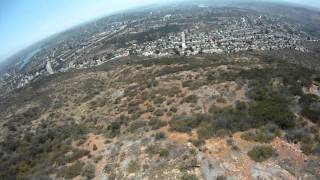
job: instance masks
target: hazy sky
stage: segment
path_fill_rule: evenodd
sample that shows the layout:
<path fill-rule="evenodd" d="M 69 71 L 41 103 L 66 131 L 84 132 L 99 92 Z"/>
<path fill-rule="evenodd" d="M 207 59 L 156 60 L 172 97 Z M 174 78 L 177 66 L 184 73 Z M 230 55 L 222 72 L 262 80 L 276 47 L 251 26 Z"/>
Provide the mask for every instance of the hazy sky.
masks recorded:
<path fill-rule="evenodd" d="M 71 27 L 85 21 L 121 10 L 143 5 L 158 3 L 162 3 L 174 1 L 175 0 L 0 0 L 0 61 L 10 56 L 33 43 L 51 35 Z M 320 0 L 288 0 L 298 3 L 304 3 L 308 5 L 320 7 Z M 278 0 L 282 2 L 286 0 Z"/>

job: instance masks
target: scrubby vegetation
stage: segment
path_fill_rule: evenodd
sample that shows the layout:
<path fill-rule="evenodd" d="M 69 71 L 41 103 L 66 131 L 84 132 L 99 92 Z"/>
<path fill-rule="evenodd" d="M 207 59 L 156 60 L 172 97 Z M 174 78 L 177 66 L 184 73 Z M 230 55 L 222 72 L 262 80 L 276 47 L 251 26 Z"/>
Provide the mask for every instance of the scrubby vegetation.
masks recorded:
<path fill-rule="evenodd" d="M 154 118 L 150 120 L 148 124 L 150 125 L 153 130 L 158 129 L 166 125 L 167 123 L 163 121 L 161 121 L 161 120 L 157 118 Z"/>
<path fill-rule="evenodd" d="M 169 152 L 168 149 L 159 147 L 158 145 L 151 145 L 147 147 L 146 152 L 150 155 L 159 155 L 161 157 L 165 157 L 169 156 Z"/>
<path fill-rule="evenodd" d="M 174 131 L 185 132 L 189 132 L 194 128 L 195 128 L 199 125 L 202 120 L 201 118 L 200 120 L 200 116 L 190 116 L 184 115 L 182 116 L 178 116 L 173 118 L 170 122 L 170 130 Z"/>
<path fill-rule="evenodd" d="M 186 103 L 197 103 L 198 97 L 195 95 L 190 95 L 186 97 L 185 97 L 183 101 Z"/>
<path fill-rule="evenodd" d="M 276 125 L 271 125 L 266 127 L 255 131 L 246 132 L 241 135 L 241 138 L 244 139 L 248 141 L 253 141 L 257 142 L 268 143 L 272 141 L 275 137 L 280 136 L 281 136 L 281 132 Z"/>
<path fill-rule="evenodd" d="M 27 179 L 51 173 L 58 172 L 55 168 L 55 164 L 64 165 L 69 162 L 72 162 L 83 156 L 88 155 L 88 151 L 74 149 L 71 145 L 72 140 L 80 138 L 86 134 L 86 127 L 75 125 L 77 124 L 73 124 L 55 128 L 49 127 L 41 127 L 33 134 L 26 134 L 23 139 L 18 139 L 15 137 L 8 137 L 1 147 L 3 154 L 1 157 L 0 174 L 1 179 Z M 65 171 L 62 174 L 68 178 L 75 176 L 75 173 L 81 173 L 75 170 L 83 164 L 76 163 L 76 165 Z M 66 156 L 65 153 L 73 150 L 72 155 Z"/>
<path fill-rule="evenodd" d="M 84 167 L 84 163 L 83 163 L 79 161 L 76 162 L 76 163 L 70 166 L 62 167 L 58 173 L 58 178 L 59 176 L 61 177 L 69 179 L 73 178 L 81 174 L 82 168 Z"/>
<path fill-rule="evenodd" d="M 183 180 L 198 180 L 198 177 L 196 175 L 192 174 L 182 174 L 184 175 L 180 178 Z"/>
<path fill-rule="evenodd" d="M 7 97 L 0 96 L 0 118 L 4 121 L 0 134 L 3 141 L 0 146 L 0 179 L 46 179 L 49 173 L 52 177 L 71 178 L 78 176 L 89 179 L 94 177 L 97 163 L 101 163 L 104 169 L 109 178 L 127 179 L 126 174 L 134 174 L 141 177 L 140 171 L 145 171 L 151 174 L 157 169 L 162 172 L 178 168 L 182 171 L 178 177 L 184 179 L 198 179 L 193 170 L 200 165 L 196 158 L 197 153 L 215 153 L 209 145 L 214 138 L 219 139 L 219 152 L 227 148 L 229 153 L 247 152 L 253 145 L 262 144 L 253 148 L 248 154 L 254 161 L 262 162 L 277 154 L 270 144 L 286 141 L 295 145 L 308 155 L 320 156 L 319 106 L 320 100 L 316 94 L 307 90 L 313 85 L 319 84 L 319 72 L 307 69 L 297 65 L 290 64 L 267 57 L 253 56 L 245 60 L 233 61 L 233 56 L 228 57 L 186 57 L 125 61 L 121 61 L 98 67 L 93 71 L 89 69 L 78 73 L 57 75 L 58 81 L 48 80 L 24 89 L 30 96 L 26 98 L 17 92 Z M 246 150 L 240 142 L 244 140 L 250 145 Z M 139 158 L 148 156 L 148 161 L 143 161 Z M 215 164 L 208 163 L 208 169 Z M 234 135 L 239 132 L 241 139 Z M 218 179 L 225 179 L 223 175 Z"/>
<path fill-rule="evenodd" d="M 255 119 L 254 123 L 258 126 L 264 125 L 268 123 L 272 122 L 280 126 L 280 127 L 285 129 L 292 128 L 295 126 L 295 117 L 293 113 L 288 109 L 288 104 L 286 100 L 278 97 L 272 97 L 274 98 L 259 101 L 251 106 L 249 110 L 250 111 L 250 115 Z"/>
<path fill-rule="evenodd" d="M 253 160 L 257 162 L 262 162 L 268 159 L 273 155 L 274 155 L 275 151 L 271 146 L 257 146 L 253 147 L 248 153 L 248 156 Z"/>

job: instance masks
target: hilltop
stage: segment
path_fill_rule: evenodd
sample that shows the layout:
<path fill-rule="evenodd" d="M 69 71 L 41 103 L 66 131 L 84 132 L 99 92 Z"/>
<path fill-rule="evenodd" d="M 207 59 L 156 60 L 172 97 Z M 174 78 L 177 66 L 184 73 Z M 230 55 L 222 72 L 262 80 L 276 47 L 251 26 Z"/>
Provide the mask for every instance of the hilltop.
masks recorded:
<path fill-rule="evenodd" d="M 168 58 L 125 58 L 93 68 L 72 71 L 50 76 L 1 97 L 1 153 L 0 178 L 5 179 L 32 179 L 69 178 L 84 179 L 88 178 L 127 179 L 234 179 L 242 178 L 315 179 L 320 178 L 319 150 L 320 146 L 319 115 L 319 81 L 320 73 L 298 65 L 290 64 L 278 58 L 251 53 L 239 53 L 231 55 L 201 56 Z"/>

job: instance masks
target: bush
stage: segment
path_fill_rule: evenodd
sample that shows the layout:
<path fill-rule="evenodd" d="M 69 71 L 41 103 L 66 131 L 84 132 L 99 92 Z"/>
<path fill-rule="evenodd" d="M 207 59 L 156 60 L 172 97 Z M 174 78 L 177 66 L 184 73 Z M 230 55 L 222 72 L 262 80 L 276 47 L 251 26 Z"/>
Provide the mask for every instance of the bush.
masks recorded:
<path fill-rule="evenodd" d="M 199 98 L 195 95 L 190 95 L 186 97 L 183 99 L 183 102 L 188 103 L 197 103 L 198 99 Z"/>
<path fill-rule="evenodd" d="M 168 149 L 166 149 L 159 147 L 156 145 L 151 145 L 147 147 L 146 152 L 150 155 L 159 155 L 161 157 L 166 157 L 170 154 L 169 153 Z"/>
<path fill-rule="evenodd" d="M 124 96 L 129 97 L 133 97 L 137 95 L 138 94 L 138 90 L 136 86 L 131 86 L 133 87 L 127 87 L 129 88 L 125 89 L 124 94 Z"/>
<path fill-rule="evenodd" d="M 276 124 L 280 127 L 285 129 L 292 128 L 295 126 L 295 117 L 293 113 L 288 109 L 288 102 L 282 98 L 277 97 L 277 98 L 268 99 L 260 101 L 250 107 L 250 114 L 254 119 L 255 117 L 255 122 L 258 127 L 272 122 Z"/>
<path fill-rule="evenodd" d="M 83 149 L 75 149 L 71 155 L 67 156 L 67 160 L 70 164 L 70 162 L 74 162 L 76 160 L 80 159 L 81 157 L 89 155 L 90 151 Z"/>
<path fill-rule="evenodd" d="M 129 173 L 133 173 L 139 170 L 140 167 L 137 161 L 130 161 L 128 165 L 127 170 Z"/>
<path fill-rule="evenodd" d="M 315 123 L 320 122 L 320 98 L 315 95 L 309 94 L 303 94 L 300 99 L 299 101 L 300 101 L 302 108 L 301 114 L 309 119 Z"/>
<path fill-rule="evenodd" d="M 128 110 L 127 108 L 128 111 L 128 114 L 132 114 L 140 111 L 140 107 L 137 105 L 133 105 L 135 106 L 128 106 Z"/>
<path fill-rule="evenodd" d="M 166 138 L 166 137 L 165 133 L 161 132 L 157 132 L 155 135 L 155 140 L 161 140 Z"/>
<path fill-rule="evenodd" d="M 160 88 L 156 90 L 154 90 L 153 89 L 152 94 L 158 94 L 162 96 L 169 97 L 173 97 L 179 94 L 180 93 L 181 93 L 180 87 L 174 86 L 172 87 L 171 87 L 168 89 L 164 88 Z"/>
<path fill-rule="evenodd" d="M 120 134 L 121 126 L 122 123 L 119 121 L 115 121 L 113 122 L 108 126 L 106 131 L 105 133 L 106 137 L 110 138 L 114 138 L 116 136 Z"/>
<path fill-rule="evenodd" d="M 153 100 L 154 103 L 157 104 L 161 104 L 167 99 L 161 96 L 156 96 Z"/>
<path fill-rule="evenodd" d="M 148 104 L 146 110 L 144 111 L 149 112 L 154 112 L 155 108 L 153 105 Z"/>
<path fill-rule="evenodd" d="M 202 139 L 192 139 L 191 142 L 193 145 L 199 148 L 200 147 L 203 145 L 205 145 L 205 141 Z"/>
<path fill-rule="evenodd" d="M 270 132 L 268 132 L 264 130 L 256 130 L 258 131 L 250 132 L 246 132 L 241 135 L 241 138 L 248 141 L 262 142 L 267 143 L 271 142 L 276 136 L 276 135 Z"/>
<path fill-rule="evenodd" d="M 183 80 L 182 85 L 184 88 L 187 87 L 191 90 L 195 90 L 198 89 L 203 86 L 207 84 L 207 81 L 203 80 L 186 80 L 188 81 L 184 81 Z"/>
<path fill-rule="evenodd" d="M 84 163 L 79 161 L 77 161 L 77 162 L 70 166 L 64 168 L 60 174 L 59 172 L 59 176 L 69 179 L 73 178 L 81 174 L 83 166 L 84 166 Z"/>
<path fill-rule="evenodd" d="M 229 134 L 229 131 L 225 129 L 218 129 L 216 133 L 215 132 L 215 136 L 222 138 L 223 138 Z"/>
<path fill-rule="evenodd" d="M 226 103 L 226 99 L 223 97 L 218 97 L 216 101 L 219 103 Z"/>
<path fill-rule="evenodd" d="M 89 178 L 87 179 L 91 179 L 95 177 L 95 166 L 92 164 L 87 164 L 89 165 L 85 165 L 81 174 L 83 176 Z"/>
<path fill-rule="evenodd" d="M 171 131 L 186 132 L 191 132 L 192 129 L 198 126 L 201 120 L 194 116 L 177 116 L 172 119 L 169 124 L 170 124 L 170 129 Z"/>
<path fill-rule="evenodd" d="M 136 131 L 136 130 L 146 126 L 146 122 L 145 122 L 142 120 L 136 120 L 138 121 L 133 121 L 130 125 L 128 129 L 128 131 L 132 133 L 132 132 Z"/>
<path fill-rule="evenodd" d="M 176 113 L 177 112 L 177 108 L 175 107 L 171 107 L 170 110 L 170 112 Z"/>
<path fill-rule="evenodd" d="M 158 85 L 158 81 L 154 79 L 149 79 L 149 81 L 148 79 L 146 83 L 148 88 L 155 87 Z"/>
<path fill-rule="evenodd" d="M 249 157 L 253 160 L 257 162 L 262 162 L 270 158 L 275 152 L 275 150 L 270 146 L 266 145 L 262 145 L 260 146 L 256 146 L 251 149 L 253 150 L 251 150 L 247 153 Z"/>
<path fill-rule="evenodd" d="M 158 153 L 160 157 L 168 157 L 169 155 L 169 151 L 166 149 L 160 149 Z"/>
<path fill-rule="evenodd" d="M 303 116 L 309 119 L 313 122 L 316 123 L 320 122 L 320 110 L 312 109 L 310 107 L 307 107 L 303 108 L 303 109 L 301 113 Z"/>
<path fill-rule="evenodd" d="M 227 180 L 227 177 L 222 175 L 221 175 L 217 177 L 216 180 Z"/>
<path fill-rule="evenodd" d="M 86 128 L 81 125 L 71 123 L 67 125 L 56 126 L 48 125 L 48 121 L 47 124 L 41 124 L 31 135 L 31 133 L 20 139 L 9 135 L 8 137 L 4 139 L 0 146 L 1 151 L 6 155 L 1 157 L 0 170 L 0 179 L 19 179 L 21 176 L 24 179 L 29 179 L 33 176 L 40 174 L 46 174 L 51 173 L 57 169 L 56 165 L 60 166 L 68 162 L 64 154 L 72 150 L 71 142 L 78 139 L 86 134 Z M 49 167 L 47 168 L 41 168 L 43 167 Z"/>
<path fill-rule="evenodd" d="M 318 83 L 320 83 L 320 75 L 319 77 L 315 77 L 314 80 L 315 81 Z"/>
<path fill-rule="evenodd" d="M 212 104 L 209 108 L 209 113 L 213 114 L 217 113 L 221 113 L 223 110 L 215 105 L 216 104 Z"/>
<path fill-rule="evenodd" d="M 308 155 L 312 154 L 315 150 L 317 146 L 316 145 L 315 143 L 302 143 L 301 145 L 301 149 L 304 154 Z"/>
<path fill-rule="evenodd" d="M 192 174 L 190 174 L 184 173 L 181 178 L 183 180 L 198 180 L 198 177 L 196 175 Z"/>
<path fill-rule="evenodd" d="M 227 145 L 231 147 L 232 150 L 234 150 L 238 151 L 239 149 L 239 148 L 235 143 L 235 142 L 232 138 L 228 138 L 226 141 Z"/>
<path fill-rule="evenodd" d="M 167 111 L 164 109 L 158 109 L 154 111 L 154 115 L 159 117 L 160 116 L 165 115 L 163 114 Z"/>
<path fill-rule="evenodd" d="M 214 136 L 215 134 L 215 129 L 217 128 L 213 126 L 215 125 L 211 122 L 208 122 L 205 121 L 201 122 L 197 130 L 197 133 L 200 139 L 208 139 Z"/>
<path fill-rule="evenodd" d="M 294 129 L 287 131 L 287 132 L 285 136 L 285 137 L 287 140 L 287 141 L 296 143 L 299 142 L 307 143 L 311 142 L 312 137 L 311 137 L 312 135 L 309 129 L 305 128 L 303 129 Z"/>
<path fill-rule="evenodd" d="M 235 108 L 240 111 L 242 111 L 246 109 L 247 107 L 246 103 L 245 102 L 237 101 L 235 105 Z"/>
<path fill-rule="evenodd" d="M 160 128 L 166 125 L 167 123 L 163 121 L 162 121 L 158 118 L 153 118 L 149 121 L 148 125 L 149 124 L 150 127 L 151 125 L 152 130 L 155 130 Z"/>

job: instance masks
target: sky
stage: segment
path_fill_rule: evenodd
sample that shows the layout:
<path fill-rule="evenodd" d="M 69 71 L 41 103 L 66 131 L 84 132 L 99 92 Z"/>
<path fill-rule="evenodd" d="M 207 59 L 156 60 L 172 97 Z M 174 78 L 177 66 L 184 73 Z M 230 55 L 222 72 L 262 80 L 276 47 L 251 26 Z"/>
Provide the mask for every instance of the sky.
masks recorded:
<path fill-rule="evenodd" d="M 144 5 L 159 3 L 167 3 L 175 0 L 0 0 L 0 61 L 5 59 L 36 42 L 49 36 L 67 29 L 71 27 L 90 20 L 94 18 L 100 17 L 119 11 Z M 320 7 L 320 0 L 277 0 L 280 1 L 289 1 L 297 3 L 303 3 L 310 6 L 316 6 Z"/>

